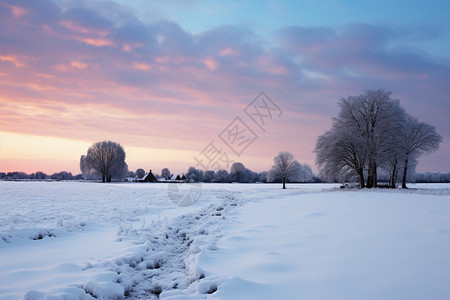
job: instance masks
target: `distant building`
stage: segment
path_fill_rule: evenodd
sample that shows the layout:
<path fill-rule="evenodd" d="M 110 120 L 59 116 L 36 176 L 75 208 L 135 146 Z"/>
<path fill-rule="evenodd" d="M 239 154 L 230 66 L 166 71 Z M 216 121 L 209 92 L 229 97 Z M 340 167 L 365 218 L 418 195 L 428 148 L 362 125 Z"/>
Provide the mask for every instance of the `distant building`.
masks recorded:
<path fill-rule="evenodd" d="M 170 180 L 172 182 L 182 182 L 186 181 L 186 178 L 184 174 L 173 174 Z"/>
<path fill-rule="evenodd" d="M 135 177 L 129 177 L 125 178 L 125 182 L 137 182 L 138 180 L 137 176 Z"/>
<path fill-rule="evenodd" d="M 156 178 L 158 182 L 163 182 L 167 181 L 165 177 L 163 176 L 160 176 L 156 177 Z"/>
<path fill-rule="evenodd" d="M 143 177 L 138 180 L 138 182 L 158 182 L 158 181 L 154 175 L 153 176 L 151 169 L 150 171 L 143 176 Z"/>

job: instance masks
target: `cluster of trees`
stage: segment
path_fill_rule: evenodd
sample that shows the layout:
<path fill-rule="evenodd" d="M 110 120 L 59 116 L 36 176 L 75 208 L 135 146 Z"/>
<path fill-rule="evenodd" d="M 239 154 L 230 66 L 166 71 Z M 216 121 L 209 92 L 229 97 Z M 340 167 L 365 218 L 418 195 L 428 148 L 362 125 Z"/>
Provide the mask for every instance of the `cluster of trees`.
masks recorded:
<path fill-rule="evenodd" d="M 388 173 L 390 177 L 390 186 L 395 187 L 400 178 L 405 189 L 409 170 L 414 169 L 420 156 L 437 150 L 443 138 L 436 133 L 435 127 L 419 121 L 405 112 L 398 100 L 391 99 L 391 92 L 381 89 L 377 90 L 368 90 L 360 96 L 349 96 L 340 100 L 339 105 L 340 111 L 337 117 L 333 119 L 332 129 L 318 137 L 315 149 L 316 157 L 316 163 L 320 172 L 320 177 L 327 181 L 347 181 L 358 180 L 361 188 L 377 187 L 377 173 L 379 169 Z"/>
<path fill-rule="evenodd" d="M 209 170 L 205 171 L 194 167 L 189 167 L 185 175 L 187 180 L 191 181 L 200 182 L 219 182 L 224 183 L 237 182 L 244 183 L 265 182 L 266 178 L 266 172 L 257 173 L 247 168 L 240 162 L 233 163 L 229 172 L 226 170 L 217 170 L 219 171 Z"/>
<path fill-rule="evenodd" d="M 0 172 L 0 180 L 77 180 L 82 179 L 82 175 L 80 174 L 74 176 L 71 172 L 63 171 L 54 173 L 49 175 L 41 171 L 37 171 L 37 172 L 29 174 L 22 172 L 10 172 L 6 173 L 4 172 Z"/>
<path fill-rule="evenodd" d="M 185 175 L 187 180 L 197 182 L 219 182 L 223 183 L 236 182 L 244 183 L 265 182 L 283 182 L 283 189 L 286 182 L 313 182 L 317 180 L 313 174 L 310 166 L 298 162 L 293 155 L 287 152 L 280 152 L 278 156 L 274 158 L 274 165 L 271 170 L 258 173 L 247 168 L 240 162 L 233 163 L 229 172 L 226 170 L 209 170 L 205 171 L 190 166 Z M 96 142 L 89 148 L 86 155 L 82 155 L 80 159 L 80 168 L 84 179 L 93 180 L 102 180 L 102 182 L 110 182 L 113 180 L 121 181 L 126 177 L 135 177 L 142 178 L 146 172 L 142 169 L 137 169 L 135 173 L 128 171 L 128 167 L 125 161 L 126 154 L 124 149 L 120 144 L 110 141 Z M 171 178 L 171 171 L 167 168 L 162 168 L 161 174 L 166 180 Z"/>
<path fill-rule="evenodd" d="M 219 170 L 216 172 L 212 170 L 204 171 L 191 166 L 185 175 L 188 180 L 199 182 L 219 182 L 224 183 L 237 182 L 241 183 L 270 182 L 282 182 L 285 189 L 285 182 L 315 182 L 318 180 L 313 173 L 310 166 L 298 162 L 293 155 L 287 152 L 280 152 L 279 155 L 274 158 L 274 166 L 269 171 L 265 171 L 258 173 L 247 168 L 240 162 L 233 163 L 229 172 L 226 170 Z"/>
<path fill-rule="evenodd" d="M 414 181 L 418 183 L 450 183 L 450 173 L 442 173 L 430 172 L 426 172 L 424 173 L 418 173 L 414 175 Z"/>
<path fill-rule="evenodd" d="M 72 172 L 63 171 L 54 173 L 49 175 L 41 171 L 29 174 L 22 172 L 17 171 L 13 172 L 0 172 L 0 180 L 78 180 L 83 179 L 82 174 L 72 175 Z M 414 174 L 411 178 L 411 182 L 424 183 L 450 183 L 450 173 L 445 173 L 427 172 Z M 220 170 L 216 172 L 212 171 L 205 172 L 191 167 L 193 172 L 197 174 L 199 173 L 203 174 L 203 182 L 220 182 L 227 183 L 231 182 L 229 174 L 226 170 Z M 320 182 L 319 178 L 315 177 L 311 170 L 310 166 L 303 164 L 299 172 L 302 178 L 292 178 L 286 181 L 289 182 Z M 254 182 L 274 182 L 279 183 L 283 181 L 281 176 L 269 179 L 268 178 L 268 172 L 255 173 L 257 176 Z M 145 171 L 141 167 L 134 172 L 129 170 L 127 177 L 136 177 L 141 178 L 145 175 Z M 172 176 L 169 170 L 168 176 L 162 176 L 168 179 Z M 168 170 L 166 167 L 162 170 Z M 384 181 L 383 177 L 380 181 Z M 211 180 L 211 174 L 213 175 Z"/>

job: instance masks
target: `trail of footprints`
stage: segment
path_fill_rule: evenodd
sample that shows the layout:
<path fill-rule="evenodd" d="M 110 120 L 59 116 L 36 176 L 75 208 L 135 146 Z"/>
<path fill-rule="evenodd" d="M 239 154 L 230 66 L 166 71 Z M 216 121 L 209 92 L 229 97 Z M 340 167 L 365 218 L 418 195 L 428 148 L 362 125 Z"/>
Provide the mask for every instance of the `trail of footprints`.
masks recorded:
<path fill-rule="evenodd" d="M 212 204 L 199 212 L 178 217 L 168 224 L 160 221 L 142 229 L 126 232 L 127 235 L 135 233 L 138 237 L 138 251 L 133 255 L 116 259 L 111 266 L 111 270 L 118 274 L 117 282 L 124 287 L 124 297 L 128 299 L 158 299 L 162 292 L 176 289 L 187 290 L 188 294 L 195 292 L 206 294 L 217 292 L 217 285 L 206 279 L 203 271 L 197 267 L 197 261 L 200 254 L 206 249 L 210 251 L 217 249 L 216 242 L 221 236 L 219 223 L 224 221 L 228 211 L 243 204 L 232 193 L 221 197 L 222 201 Z M 93 296 L 91 291 L 87 291 Z"/>

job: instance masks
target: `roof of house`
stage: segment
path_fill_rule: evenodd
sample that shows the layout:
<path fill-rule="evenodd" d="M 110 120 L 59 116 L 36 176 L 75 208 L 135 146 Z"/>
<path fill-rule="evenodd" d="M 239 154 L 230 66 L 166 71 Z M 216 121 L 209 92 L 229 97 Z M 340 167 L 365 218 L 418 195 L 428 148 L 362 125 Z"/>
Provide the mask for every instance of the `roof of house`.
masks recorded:
<path fill-rule="evenodd" d="M 141 180 L 144 181 L 157 181 L 157 180 L 150 170 L 150 171 L 145 174 Z"/>
<path fill-rule="evenodd" d="M 183 175 L 185 174 L 173 174 L 170 179 L 171 181 L 182 180 L 186 179 L 187 178 Z"/>

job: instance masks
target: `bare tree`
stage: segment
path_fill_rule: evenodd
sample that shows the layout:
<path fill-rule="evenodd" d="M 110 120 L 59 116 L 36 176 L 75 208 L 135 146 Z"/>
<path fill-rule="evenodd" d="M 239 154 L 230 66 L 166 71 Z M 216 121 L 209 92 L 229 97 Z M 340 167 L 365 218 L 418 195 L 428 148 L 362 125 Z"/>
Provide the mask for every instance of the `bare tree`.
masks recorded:
<path fill-rule="evenodd" d="M 274 159 L 274 164 L 270 170 L 268 174 L 268 180 L 271 181 L 275 178 L 278 177 L 282 179 L 283 189 L 285 189 L 286 180 L 290 180 L 295 178 L 298 174 L 299 168 L 299 164 L 291 153 L 287 152 L 280 152 Z"/>
<path fill-rule="evenodd" d="M 214 179 L 215 173 L 215 171 L 213 170 L 207 170 L 206 172 L 205 170 L 204 177 L 204 182 L 210 182 Z"/>
<path fill-rule="evenodd" d="M 349 96 L 340 100 L 339 104 L 340 110 L 338 117 L 334 118 L 332 129 L 318 138 L 315 149 L 316 155 L 316 163 L 320 170 L 321 176 L 329 180 L 348 180 L 357 177 L 361 187 L 377 187 L 377 170 L 380 166 L 395 175 L 397 171 L 401 145 L 400 137 L 404 130 L 404 122 L 406 114 L 398 100 L 391 99 L 391 92 L 381 89 L 377 90 L 368 90 L 358 96 Z M 365 172 L 368 180 L 364 182 Z"/>
<path fill-rule="evenodd" d="M 398 100 L 394 100 L 390 98 L 391 92 L 383 89 L 367 90 L 362 95 L 356 96 L 350 96 L 341 100 L 339 104 L 341 110 L 338 117 L 334 121 L 334 125 L 345 130 L 350 130 L 355 137 L 362 139 L 366 150 L 368 175 L 366 186 L 369 188 L 377 186 L 377 169 L 380 163 L 386 159 L 386 155 L 390 154 L 389 148 L 395 138 L 400 135 L 403 127 L 404 119 L 404 112 L 400 105 Z"/>
<path fill-rule="evenodd" d="M 204 177 L 204 171 L 196 168 L 192 166 L 190 167 L 189 167 L 187 172 L 186 175 L 185 175 L 188 180 L 196 182 L 202 182 Z"/>
<path fill-rule="evenodd" d="M 365 143 L 365 140 L 348 128 L 336 126 L 333 129 L 318 137 L 315 148 L 316 158 L 316 163 L 320 171 L 320 177 L 330 182 L 337 181 L 346 181 L 352 177 L 357 176 L 359 180 L 361 189 L 365 187 L 364 176 L 364 168 L 367 162 L 367 156 L 368 150 Z"/>
<path fill-rule="evenodd" d="M 215 174 L 213 179 L 223 183 L 227 183 L 230 182 L 230 178 L 229 173 L 225 170 L 218 170 Z"/>
<path fill-rule="evenodd" d="M 144 177 L 146 172 L 145 171 L 144 169 L 140 168 L 139 168 L 135 171 L 135 175 L 140 179 Z"/>
<path fill-rule="evenodd" d="M 302 164 L 298 162 L 298 171 L 294 179 L 293 180 L 297 182 L 312 182 L 314 178 L 314 175 L 310 166 L 305 163 L 303 164 Z"/>
<path fill-rule="evenodd" d="M 416 159 L 422 155 L 426 153 L 430 153 L 435 151 L 439 148 L 439 144 L 442 142 L 442 138 L 436 131 L 434 127 L 428 124 L 419 121 L 415 118 L 408 116 L 406 123 L 406 129 L 404 137 L 404 158 L 403 167 L 402 188 L 407 188 L 406 183 L 408 168 L 409 164 L 411 163 L 411 159 Z"/>
<path fill-rule="evenodd" d="M 400 105 L 398 100 L 390 99 L 391 92 L 380 89 L 378 90 L 369 90 L 358 96 L 350 96 L 339 101 L 340 111 L 338 117 L 334 118 L 332 129 L 324 134 L 318 137 L 315 150 L 316 154 L 316 163 L 319 168 L 321 177 L 329 181 L 354 179 L 357 175 L 361 187 L 377 187 L 377 167 L 389 174 L 391 187 L 395 187 L 399 171 L 403 169 L 402 187 L 406 187 L 407 170 L 415 166 L 420 155 L 437 150 L 442 139 L 432 126 L 420 122 L 408 115 Z M 367 181 L 363 180 L 367 173 Z"/>
<path fill-rule="evenodd" d="M 244 174 L 245 166 L 240 162 L 236 162 L 234 163 L 233 163 L 230 169 L 230 176 L 232 180 L 232 181 L 241 182 L 242 178 Z"/>
<path fill-rule="evenodd" d="M 43 173 L 45 172 L 39 171 L 35 173 L 35 177 L 36 179 L 41 180 L 46 179 L 47 175 L 48 174 Z"/>
<path fill-rule="evenodd" d="M 83 179 L 88 180 L 97 180 L 101 178 L 101 174 L 91 166 L 88 164 L 88 160 L 85 154 L 80 157 L 80 171 L 81 169 Z"/>
<path fill-rule="evenodd" d="M 163 168 L 161 171 L 161 176 L 162 176 L 167 180 L 169 180 L 171 177 L 171 173 L 169 169 L 167 168 Z"/>
<path fill-rule="evenodd" d="M 89 148 L 85 157 L 81 156 L 80 163 L 85 169 L 93 169 L 100 173 L 102 177 L 102 182 L 111 182 L 112 178 L 115 177 L 122 179 L 129 170 L 125 161 L 126 154 L 122 146 L 117 143 L 109 141 L 104 141 L 95 143 Z"/>

